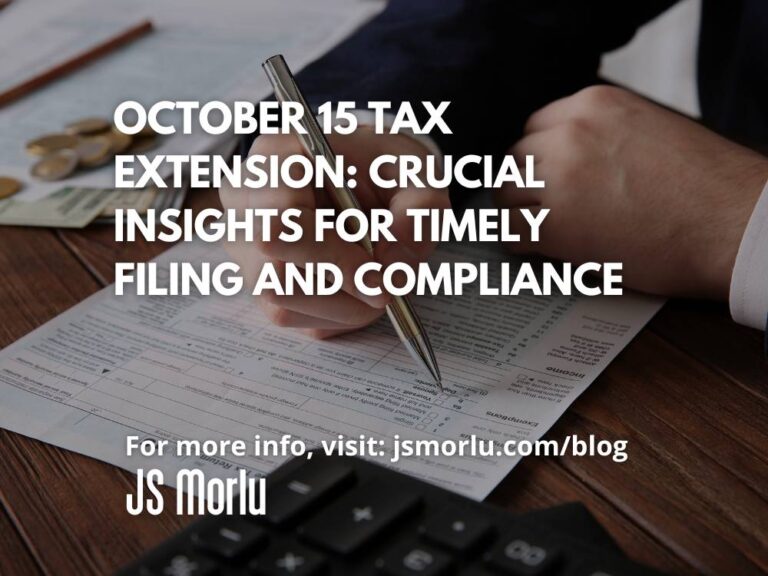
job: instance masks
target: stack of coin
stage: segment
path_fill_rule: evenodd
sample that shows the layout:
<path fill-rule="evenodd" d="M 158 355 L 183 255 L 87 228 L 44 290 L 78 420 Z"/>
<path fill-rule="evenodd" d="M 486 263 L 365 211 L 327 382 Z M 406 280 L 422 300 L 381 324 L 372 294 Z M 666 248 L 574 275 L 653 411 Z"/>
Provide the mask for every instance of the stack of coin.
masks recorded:
<path fill-rule="evenodd" d="M 22 183 L 14 178 L 8 177 L 0 176 L 0 199 L 4 199 L 9 197 L 17 193 L 22 187 Z"/>
<path fill-rule="evenodd" d="M 64 132 L 45 135 L 26 143 L 27 152 L 40 158 L 32 167 L 31 172 L 33 176 L 48 181 L 64 179 L 74 173 L 78 168 L 85 169 L 95 168 L 108 164 L 117 154 L 143 154 L 157 146 L 158 136 L 152 129 L 146 129 L 132 136 L 122 133 L 106 119 L 93 117 L 81 119 L 66 126 Z"/>
<path fill-rule="evenodd" d="M 46 154 L 41 160 L 34 164 L 31 170 L 32 175 L 40 179 L 47 181 L 55 181 L 60 180 L 73 173 L 77 166 L 79 161 L 79 157 L 75 151 L 70 149 L 59 149 Z"/>

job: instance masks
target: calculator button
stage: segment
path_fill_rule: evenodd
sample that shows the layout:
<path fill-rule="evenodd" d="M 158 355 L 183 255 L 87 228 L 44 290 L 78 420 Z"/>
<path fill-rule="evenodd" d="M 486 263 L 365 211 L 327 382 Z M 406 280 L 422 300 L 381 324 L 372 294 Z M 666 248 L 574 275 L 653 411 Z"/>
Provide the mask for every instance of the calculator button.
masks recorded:
<path fill-rule="evenodd" d="M 154 576 L 214 576 L 219 574 L 218 566 L 211 560 L 200 555 L 179 553 L 171 555 L 160 561 L 144 568 L 140 573 Z"/>
<path fill-rule="evenodd" d="M 347 554 L 355 551 L 408 512 L 416 507 L 420 499 L 417 495 L 394 486 L 390 483 L 374 482 L 356 489 L 342 498 L 336 503 L 313 518 L 300 531 L 306 539 L 336 553 Z"/>
<path fill-rule="evenodd" d="M 458 573 L 458 576 L 498 576 L 498 574 L 494 575 L 482 568 L 477 566 L 473 567 L 470 567 L 463 570 Z"/>
<path fill-rule="evenodd" d="M 552 573 L 551 571 L 560 560 L 561 554 L 558 548 L 544 543 L 541 539 L 522 535 L 514 535 L 503 538 L 491 552 L 488 558 L 489 562 L 492 566 L 515 576 L 541 576 Z"/>
<path fill-rule="evenodd" d="M 276 524 L 283 524 L 294 520 L 297 516 L 318 503 L 326 497 L 352 479 L 353 473 L 351 468 L 338 462 L 306 463 L 298 469 L 277 483 L 271 483 L 267 479 L 267 506 L 266 517 L 269 522 Z"/>
<path fill-rule="evenodd" d="M 573 570 L 569 571 L 569 576 L 661 576 L 660 572 L 634 563 L 628 560 L 620 559 L 613 559 L 606 557 L 598 558 L 580 561 Z"/>
<path fill-rule="evenodd" d="M 192 534 L 192 541 L 195 547 L 203 551 L 228 560 L 235 559 L 247 551 L 252 551 L 265 545 L 267 540 L 267 535 L 264 529 L 238 517 L 222 517 L 212 525 Z"/>
<path fill-rule="evenodd" d="M 260 576 L 313 576 L 319 573 L 325 565 L 325 558 L 317 553 L 299 545 L 284 545 L 272 548 L 251 562 L 248 567 L 251 573 Z"/>
<path fill-rule="evenodd" d="M 450 506 L 445 510 L 427 519 L 422 527 L 421 531 L 425 538 L 435 543 L 460 552 L 465 552 L 479 545 L 492 531 L 492 524 L 477 511 L 473 511 L 457 506 Z"/>
<path fill-rule="evenodd" d="M 389 576 L 439 576 L 446 573 L 451 564 L 451 558 L 446 554 L 429 546 L 419 544 L 407 545 L 392 551 L 376 561 L 376 567 Z"/>

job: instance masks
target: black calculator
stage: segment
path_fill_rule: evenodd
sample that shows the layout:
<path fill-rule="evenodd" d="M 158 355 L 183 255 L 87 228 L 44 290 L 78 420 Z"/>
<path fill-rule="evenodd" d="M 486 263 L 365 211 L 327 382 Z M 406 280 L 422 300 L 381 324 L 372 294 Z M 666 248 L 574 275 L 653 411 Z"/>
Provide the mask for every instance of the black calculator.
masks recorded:
<path fill-rule="evenodd" d="M 578 503 L 517 515 L 467 498 L 374 463 L 354 458 L 326 456 L 316 453 L 310 458 L 293 459 L 266 478 L 266 516 L 205 516 L 119 572 L 122 576 L 214 576 L 241 575 L 270 576 L 556 576 L 647 576 L 661 573 L 630 561 L 583 505 Z"/>

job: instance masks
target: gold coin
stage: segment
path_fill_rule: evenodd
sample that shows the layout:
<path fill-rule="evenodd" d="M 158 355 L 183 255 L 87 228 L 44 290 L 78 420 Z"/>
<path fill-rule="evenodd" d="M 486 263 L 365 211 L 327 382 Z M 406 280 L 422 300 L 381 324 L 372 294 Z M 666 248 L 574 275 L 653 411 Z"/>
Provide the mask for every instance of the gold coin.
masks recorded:
<path fill-rule="evenodd" d="M 133 139 L 132 137 L 121 132 L 114 127 L 103 135 L 110 139 L 111 145 L 111 155 L 120 154 L 127 150 L 129 146 L 131 146 Z"/>
<path fill-rule="evenodd" d="M 157 136 L 158 134 L 147 124 L 143 125 L 145 126 L 133 137 L 144 137 Z"/>
<path fill-rule="evenodd" d="M 79 159 L 77 153 L 72 150 L 63 149 L 52 153 L 42 158 L 32 167 L 31 171 L 32 175 L 43 180 L 50 181 L 54 181 L 62 179 L 72 174 L 77 166 Z"/>
<path fill-rule="evenodd" d="M 135 155 L 142 154 L 155 148 L 158 144 L 158 139 L 154 133 L 147 136 L 139 134 L 135 135 L 131 144 L 126 153 Z"/>
<path fill-rule="evenodd" d="M 31 154 L 38 156 L 44 156 L 56 151 L 64 149 L 72 149 L 76 147 L 78 143 L 78 138 L 70 134 L 50 134 L 38 138 L 31 141 L 26 144 L 26 150 Z"/>
<path fill-rule="evenodd" d="M 111 123 L 107 120 L 102 118 L 93 117 L 89 118 L 85 118 L 69 124 L 66 127 L 67 133 L 77 135 L 94 135 L 106 132 L 111 129 Z"/>
<path fill-rule="evenodd" d="M 0 176 L 0 199 L 4 199 L 9 197 L 17 193 L 22 187 L 21 182 L 13 178 L 9 177 Z"/>
<path fill-rule="evenodd" d="M 75 150 L 78 156 L 80 165 L 87 168 L 91 168 L 107 164 L 112 159 L 112 142 L 110 138 L 106 136 L 97 136 L 88 138 L 82 138 Z"/>

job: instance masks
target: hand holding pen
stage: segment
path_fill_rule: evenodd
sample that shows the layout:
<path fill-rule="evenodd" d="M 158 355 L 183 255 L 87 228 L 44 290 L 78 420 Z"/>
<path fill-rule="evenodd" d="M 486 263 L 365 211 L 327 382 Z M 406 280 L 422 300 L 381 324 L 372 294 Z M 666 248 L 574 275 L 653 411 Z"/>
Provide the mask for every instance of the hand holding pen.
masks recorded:
<path fill-rule="evenodd" d="M 385 190 L 374 187 L 366 178 L 367 168 L 371 161 L 382 154 L 428 155 L 428 150 L 414 139 L 403 135 L 378 135 L 365 127 L 348 136 L 333 135 L 328 137 L 335 153 L 345 156 L 346 164 L 357 166 L 355 196 L 364 209 L 389 208 L 395 218 L 391 230 L 399 241 L 395 243 L 377 242 L 372 255 L 363 246 L 344 242 L 332 232 L 323 243 L 314 242 L 314 209 L 335 206 L 329 194 L 308 188 L 299 190 L 286 187 L 258 190 L 242 190 L 222 187 L 221 197 L 224 208 L 301 208 L 305 237 L 297 244 L 274 241 L 268 243 L 238 244 L 228 246 L 232 256 L 248 275 L 255 275 L 266 261 L 293 262 L 324 261 L 336 263 L 344 274 L 345 282 L 342 291 L 332 296 L 321 297 L 298 295 L 291 296 L 261 295 L 258 303 L 274 324 L 301 329 L 314 338 L 324 338 L 359 329 L 377 320 L 392 300 L 388 295 L 370 297 L 358 293 L 353 284 L 354 271 L 361 265 L 374 259 L 386 265 L 399 261 L 415 264 L 426 259 L 434 249 L 433 243 L 413 243 L 410 218 L 405 217 L 408 208 L 425 208 L 448 209 L 450 205 L 447 189 L 418 189 L 412 188 Z M 297 137 L 291 134 L 262 136 L 255 141 L 251 153 L 284 157 L 305 152 Z M 372 274 L 365 282 L 374 286 L 375 280 Z"/>

